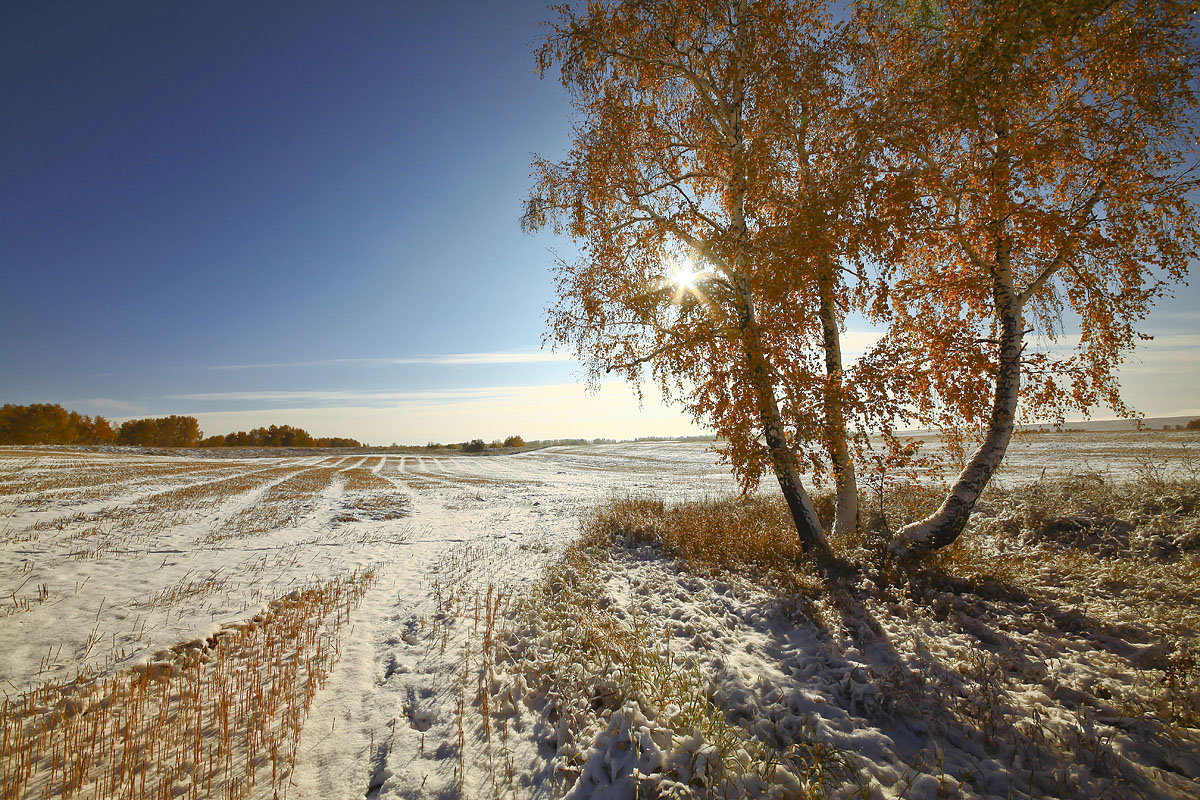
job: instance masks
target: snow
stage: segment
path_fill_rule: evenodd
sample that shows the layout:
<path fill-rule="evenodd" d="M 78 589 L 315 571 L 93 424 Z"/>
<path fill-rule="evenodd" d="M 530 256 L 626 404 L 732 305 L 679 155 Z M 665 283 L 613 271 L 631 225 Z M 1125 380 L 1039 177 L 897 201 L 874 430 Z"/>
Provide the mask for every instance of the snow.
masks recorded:
<path fill-rule="evenodd" d="M 0 448 L 0 683 L 10 697 L 51 681 L 120 674 L 177 646 L 243 624 L 294 590 L 373 570 L 374 578 L 336 634 L 337 659 L 310 703 L 284 793 L 292 798 L 631 797 L 653 784 L 663 796 L 791 796 L 817 785 L 833 797 L 1105 796 L 1131 791 L 1146 797 L 1193 797 L 1200 791 L 1200 748 L 1195 730 L 1167 743 L 1160 728 L 1094 707 L 1096 687 L 1142 681 L 1138 658 L 1161 661 L 1152 632 L 1108 631 L 1110 648 L 1096 647 L 1092 630 L 1071 631 L 1035 603 L 942 590 L 914 599 L 880 588 L 885 578 L 866 574 L 852 590 L 801 609 L 750 582 L 696 575 L 645 545 L 629 544 L 586 567 L 600 594 L 591 598 L 617 643 L 631 630 L 645 675 L 562 662 L 562 632 L 538 617 L 553 597 L 539 594 L 592 507 L 614 497 L 649 495 L 672 501 L 724 495 L 736 488 L 726 469 L 700 443 L 652 442 L 539 449 L 512 455 L 471 457 L 428 452 L 215 459 L 59 449 Z M 1044 434 L 1020 440 L 1003 480 L 1015 485 L 1049 463 L 1060 473 L 1098 469 L 1129 476 L 1196 437 L 1136 434 Z M 740 740 L 747 754 L 784 753 L 771 775 L 717 765 L 713 736 Z M 248 796 L 271 797 L 270 767 Z M 672 691 L 693 704 L 656 704 Z M 1009 723 L 1016 717 L 1037 722 L 1021 730 Z"/>

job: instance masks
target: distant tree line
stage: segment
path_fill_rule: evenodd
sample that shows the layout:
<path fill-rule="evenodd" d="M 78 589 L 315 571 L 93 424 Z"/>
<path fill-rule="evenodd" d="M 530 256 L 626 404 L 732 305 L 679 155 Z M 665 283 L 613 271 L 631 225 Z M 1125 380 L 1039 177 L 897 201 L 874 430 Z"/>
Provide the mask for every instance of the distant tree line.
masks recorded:
<path fill-rule="evenodd" d="M 303 429 L 287 425 L 280 426 L 272 425 L 224 435 L 215 435 L 202 440 L 199 446 L 208 447 L 362 447 L 362 443 L 352 438 L 332 437 L 313 437 Z"/>
<path fill-rule="evenodd" d="M 692 442 L 713 442 L 717 438 L 711 434 L 683 436 L 648 436 L 631 439 L 599 438 L 588 439 L 584 438 L 570 438 L 526 440 L 521 435 L 513 435 L 503 439 L 495 439 L 489 443 L 480 438 L 462 442 L 444 444 L 431 441 L 423 445 L 426 450 L 459 450 L 470 453 L 483 452 L 488 449 L 544 447 L 553 446 L 579 446 L 593 444 L 613 444 L 621 442 L 646 442 L 669 441 Z M 393 444 L 391 447 L 399 449 L 399 445 Z"/>
<path fill-rule="evenodd" d="M 202 435 L 197 418 L 189 416 L 172 415 L 167 417 L 134 419 L 122 423 L 117 435 L 116 443 L 121 445 L 159 447 L 176 447 L 185 448 L 198 446 Z"/>
<path fill-rule="evenodd" d="M 57 404 L 39 404 L 23 405 L 5 404 L 0 410 L 0 444 L 8 445 L 73 444 L 77 445 L 114 443 L 118 435 L 108 420 L 100 416 L 92 417 L 69 411 Z"/>
<path fill-rule="evenodd" d="M 196 417 L 175 415 L 127 420 L 115 430 L 109 420 L 99 416 L 91 417 L 67 410 L 57 404 L 37 404 L 25 405 L 5 404 L 0 410 L 0 445 L 87 445 L 110 444 L 151 447 L 362 447 L 362 443 L 352 438 L 334 437 L 314 437 L 302 429 L 286 425 L 264 427 L 204 438 Z"/>

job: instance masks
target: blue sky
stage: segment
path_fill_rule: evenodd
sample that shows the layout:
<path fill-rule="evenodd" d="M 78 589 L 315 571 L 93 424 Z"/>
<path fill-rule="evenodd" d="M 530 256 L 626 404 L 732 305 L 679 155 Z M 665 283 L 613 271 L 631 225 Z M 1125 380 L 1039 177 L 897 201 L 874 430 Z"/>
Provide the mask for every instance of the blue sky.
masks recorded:
<path fill-rule="evenodd" d="M 194 413 L 210 433 L 282 421 L 379 443 L 505 436 L 625 436 L 692 432 L 686 419 L 649 398 L 641 410 L 627 387 L 607 385 L 596 397 L 584 394 L 577 363 L 538 351 L 551 296 L 551 247 L 570 256 L 571 242 L 521 235 L 518 220 L 532 153 L 558 155 L 567 145 L 569 103 L 556 81 L 536 78 L 530 49 L 546 11 L 543 0 L 488 2 L 30 2 L 9 0 L 0 14 L 0 402 L 51 402 L 110 417 Z M 1200 413 L 1198 292 L 1188 288 L 1147 326 L 1174 344 L 1147 351 L 1130 398 L 1149 414 Z"/>

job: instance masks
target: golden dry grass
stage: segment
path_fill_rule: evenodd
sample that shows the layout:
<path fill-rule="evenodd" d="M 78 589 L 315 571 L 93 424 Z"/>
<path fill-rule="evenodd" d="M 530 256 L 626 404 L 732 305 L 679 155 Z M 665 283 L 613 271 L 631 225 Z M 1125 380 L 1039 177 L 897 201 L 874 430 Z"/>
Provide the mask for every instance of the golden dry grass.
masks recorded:
<path fill-rule="evenodd" d="M 110 798 L 245 798 L 257 784 L 269 781 L 277 797 L 285 795 L 301 728 L 313 697 L 336 661 L 339 631 L 375 577 L 368 571 L 295 591 L 270 603 L 267 610 L 245 623 L 226 628 L 206 640 L 185 643 L 155 655 L 155 660 L 109 676 L 82 675 L 69 683 L 48 683 L 0 702 L 0 799 L 13 800 L 84 797 L 106 800 Z"/>
<path fill-rule="evenodd" d="M 366 467 L 359 467 L 342 471 L 345 491 L 352 492 L 387 490 L 394 490 L 395 486 L 392 482 L 376 474 Z"/>
<path fill-rule="evenodd" d="M 707 798 L 745 797 L 751 786 L 766 791 L 787 770 L 789 781 L 800 783 L 799 792 L 779 794 L 819 800 L 856 776 L 854 756 L 822 742 L 810 727 L 801 732 L 784 752 L 757 739 L 751 730 L 729 720 L 712 695 L 711 676 L 660 636 L 659 620 L 628 617 L 608 593 L 614 567 L 610 561 L 617 538 L 625 547 L 648 541 L 705 573 L 795 570 L 794 548 L 780 558 L 769 552 L 781 543 L 777 511 L 766 502 L 710 501 L 668 507 L 656 501 L 624 499 L 603 506 L 586 526 L 584 536 L 548 567 L 542 579 L 511 600 L 486 595 L 477 695 L 489 742 L 506 734 L 509 709 L 516 707 L 519 695 L 538 698 L 532 710 L 555 722 L 561 742 L 586 742 L 608 723 L 611 715 L 632 703 L 670 728 L 679 741 L 696 735 L 710 753 Z M 575 748 L 560 773 L 572 780 L 581 773 L 588 752 Z M 736 536 L 710 534 L 705 528 L 715 523 L 726 532 L 739 531 L 750 540 L 720 553 Z M 637 785 L 637 796 L 661 796 L 652 776 Z M 498 625 L 492 621 L 496 611 L 505 619 Z"/>
<path fill-rule="evenodd" d="M 154 493 L 127 505 L 117 505 L 91 513 L 65 515 L 40 521 L 34 524 L 33 530 L 40 531 L 55 529 L 61 530 L 80 524 L 101 524 L 110 527 L 118 524 L 128 531 L 134 524 L 145 530 L 163 527 L 174 522 L 177 513 L 211 508 L 214 505 L 272 482 L 295 475 L 305 468 L 289 465 L 265 468 L 212 481 L 200 481 L 176 488 Z M 106 529 L 96 529 L 96 533 L 109 533 Z"/>
<path fill-rule="evenodd" d="M 190 462 L 182 463 L 167 463 L 125 464 L 75 464 L 52 468 L 48 470 L 38 466 L 37 471 L 25 475 L 17 474 L 0 485 L 0 494 L 32 494 L 53 491 L 74 490 L 79 498 L 92 498 L 104 495 L 104 491 L 92 491 L 80 495 L 79 490 L 89 489 L 96 490 L 106 486 L 218 473 L 227 473 L 237 469 L 237 465 Z"/>
<path fill-rule="evenodd" d="M 805 560 L 787 508 L 781 499 L 756 497 L 745 498 L 729 497 L 669 504 L 654 499 L 630 497 L 615 500 L 597 509 L 585 523 L 583 540 L 586 545 L 608 544 L 617 538 L 652 544 L 667 554 L 680 559 L 693 569 L 710 574 L 748 577 L 793 589 L 816 578 Z"/>
<path fill-rule="evenodd" d="M 1013 624 L 1034 628 L 1050 623 L 1030 609 L 1044 608 L 1066 620 L 1087 620 L 1109 632 L 1142 631 L 1131 636 L 1159 636 L 1154 656 L 1133 671 L 1140 686 L 1108 686 L 1113 702 L 1132 717 L 1148 716 L 1164 722 L 1168 732 L 1200 728 L 1200 481 L 1151 474 L 1118 484 L 1099 476 L 1074 476 L 1004 491 L 993 489 L 981 504 L 965 534 L 923 563 L 897 563 L 886 553 L 886 532 L 862 530 L 854 540 L 833 542 L 837 551 L 881 587 L 883 601 L 917 600 L 917 614 L 940 612 L 920 609 L 927 598 L 973 593 L 989 597 Z M 625 498 L 601 506 L 585 526 L 584 544 L 604 548 L 617 541 L 649 544 L 699 572 L 748 579 L 795 598 L 812 613 L 808 599 L 829 596 L 830 590 L 803 561 L 786 508 L 780 498 L 718 499 L 670 505 L 654 499 Z M 939 499 L 936 490 L 900 486 L 883 497 L 883 513 L 863 515 L 875 524 L 897 527 L 930 511 Z"/>

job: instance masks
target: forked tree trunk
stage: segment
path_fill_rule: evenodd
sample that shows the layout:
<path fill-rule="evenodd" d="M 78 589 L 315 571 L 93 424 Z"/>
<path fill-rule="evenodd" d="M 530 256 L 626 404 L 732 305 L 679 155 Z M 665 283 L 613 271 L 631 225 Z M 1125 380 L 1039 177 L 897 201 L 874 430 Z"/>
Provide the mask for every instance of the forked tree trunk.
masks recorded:
<path fill-rule="evenodd" d="M 904 527 L 898 534 L 893 549 L 907 555 L 918 556 L 953 543 L 964 530 L 974 505 L 1002 460 L 1014 430 L 1020 383 L 1024 328 L 1022 305 L 1014 289 L 1005 251 L 999 265 L 993 288 L 994 301 L 1000 325 L 999 360 L 990 422 L 984 440 L 961 473 L 941 506 L 929 517 Z"/>
<path fill-rule="evenodd" d="M 748 371 L 758 406 L 757 410 L 774 471 L 795 525 L 802 550 L 825 568 L 834 562 L 821 525 L 810 497 L 800 482 L 797 459 L 788 442 L 778 404 L 772 372 L 765 355 L 748 277 L 743 270 L 748 234 L 744 205 L 747 194 L 747 180 L 742 133 L 742 115 L 745 85 L 741 70 L 742 55 L 749 51 L 746 2 L 739 0 L 736 7 L 733 35 L 733 83 L 724 132 L 730 137 L 729 154 L 732 167 L 729 185 L 730 230 L 737 245 L 730 278 L 737 315 L 738 331 L 746 353 Z"/>
<path fill-rule="evenodd" d="M 795 525 L 802 550 L 823 564 L 831 562 L 831 555 L 821 524 L 809 495 L 800 482 L 797 460 L 786 438 L 770 369 L 763 351 L 752 299 L 745 277 L 740 275 L 734 284 L 738 310 L 739 333 L 746 352 L 748 371 L 758 405 L 758 413 L 771 458 L 773 469 Z"/>
<path fill-rule="evenodd" d="M 843 365 L 831 267 L 828 264 L 818 279 L 819 298 L 827 381 L 823 402 L 829 451 L 835 480 L 836 502 L 833 532 L 839 536 L 849 536 L 857 531 L 859 502 L 854 464 L 850 452 L 844 415 L 843 384 Z"/>

